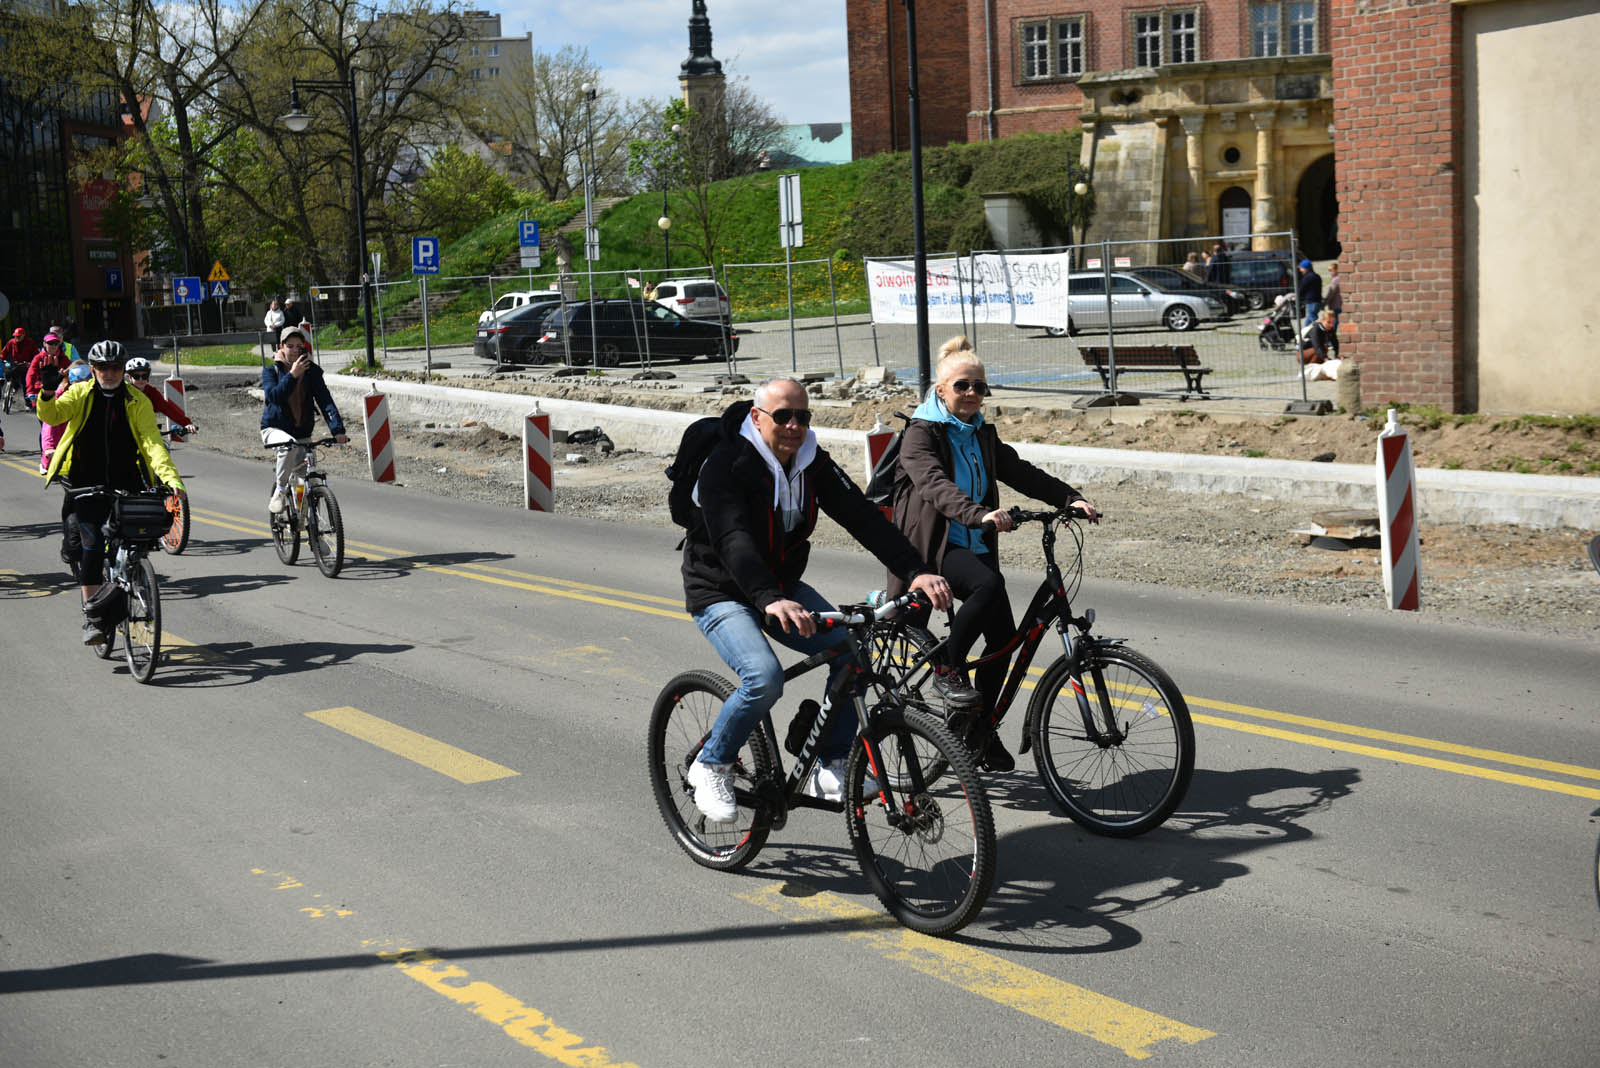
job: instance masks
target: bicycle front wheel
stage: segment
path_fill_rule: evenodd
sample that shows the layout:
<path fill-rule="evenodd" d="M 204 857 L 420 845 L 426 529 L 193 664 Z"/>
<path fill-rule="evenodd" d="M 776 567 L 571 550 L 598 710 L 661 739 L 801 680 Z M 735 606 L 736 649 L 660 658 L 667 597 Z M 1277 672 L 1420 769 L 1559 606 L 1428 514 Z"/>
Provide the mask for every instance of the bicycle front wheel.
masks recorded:
<path fill-rule="evenodd" d="M 870 635 L 869 654 L 875 669 L 892 680 L 892 684 L 911 709 L 926 712 L 943 721 L 957 739 L 964 742 L 970 714 L 962 710 L 948 710 L 933 687 L 933 667 L 928 653 L 938 642 L 927 630 L 895 621 L 884 621 L 875 625 Z M 936 780 L 945 773 L 946 765 L 936 756 L 924 769 L 929 780 Z"/>
<path fill-rule="evenodd" d="M 1082 648 L 1081 682 L 1088 707 L 1087 715 L 1080 709 L 1068 660 L 1064 656 L 1045 670 L 1028 710 L 1038 774 L 1058 806 L 1073 820 L 1094 833 L 1114 837 L 1133 837 L 1164 823 L 1183 799 L 1194 770 L 1194 736 L 1189 711 L 1181 692 L 1164 671 L 1147 658 L 1120 645 L 1086 642 Z"/>
<path fill-rule="evenodd" d="M 879 762 L 874 767 L 866 745 L 856 743 L 847 768 L 845 813 L 850 840 L 870 887 L 889 912 L 908 928 L 930 935 L 948 935 L 967 925 L 984 906 L 994 877 L 996 845 L 992 811 L 971 755 L 939 721 L 927 713 L 899 708 L 880 708 L 866 737 Z M 945 770 L 936 778 L 928 771 L 937 765 Z M 893 813 L 884 798 L 893 800 Z"/>
<path fill-rule="evenodd" d="M 293 565 L 298 558 L 300 547 L 298 517 L 292 508 L 286 508 L 284 512 L 268 515 L 274 547 L 281 562 L 286 565 Z"/>
<path fill-rule="evenodd" d="M 330 578 L 337 576 L 342 568 L 344 560 L 344 535 L 341 512 L 337 501 L 331 491 L 321 485 L 309 487 L 307 495 L 307 536 L 319 568 L 324 575 Z"/>
<path fill-rule="evenodd" d="M 161 617 L 159 588 L 155 570 L 148 558 L 141 558 L 130 568 L 126 618 L 120 623 L 126 658 L 133 676 L 139 683 L 148 683 L 153 676 L 161 648 Z"/>
<path fill-rule="evenodd" d="M 175 494 L 170 497 L 168 506 L 173 515 L 173 522 L 167 533 L 160 541 L 161 548 L 169 554 L 178 555 L 182 553 L 189 543 L 190 519 L 190 509 L 187 495 Z"/>
<path fill-rule="evenodd" d="M 662 816 L 678 844 L 699 865 L 723 871 L 739 870 L 752 860 L 765 843 L 771 828 L 765 810 L 741 803 L 735 820 L 730 823 L 711 823 L 697 808 L 686 776 L 690 765 L 695 761 L 733 687 L 725 678 L 704 670 L 692 670 L 670 680 L 657 697 L 650 719 L 647 747 L 649 773 L 652 789 Z M 735 790 L 750 793 L 758 782 L 768 782 L 776 776 L 776 760 L 761 730 L 756 730 L 741 752 L 735 767 Z"/>

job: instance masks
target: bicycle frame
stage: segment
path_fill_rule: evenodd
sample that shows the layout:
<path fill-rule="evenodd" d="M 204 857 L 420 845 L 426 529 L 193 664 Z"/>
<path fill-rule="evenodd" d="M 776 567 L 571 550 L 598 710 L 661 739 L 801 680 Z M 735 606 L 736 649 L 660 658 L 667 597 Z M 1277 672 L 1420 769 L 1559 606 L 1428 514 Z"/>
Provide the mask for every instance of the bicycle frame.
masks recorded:
<path fill-rule="evenodd" d="M 1092 607 L 1081 616 L 1073 615 L 1070 595 L 1054 553 L 1058 522 L 1072 522 L 1071 518 L 1052 512 L 1027 512 L 1011 509 L 1018 523 L 1036 519 L 1043 524 L 1042 547 L 1046 562 L 1045 573 L 1012 637 L 1002 647 L 987 655 L 964 662 L 963 669 L 970 670 L 998 662 L 1012 663 L 995 703 L 993 726 L 1002 722 L 1020 690 L 1047 628 L 1053 626 L 1061 637 L 1065 657 L 1072 666 L 1069 673 L 1087 737 L 1103 748 L 1121 743 L 1125 735 L 1118 727 L 1103 686 L 1095 686 L 1102 696 L 1104 727 L 1097 724 L 1081 679 L 1081 659 L 1079 655 L 1083 643 L 1103 641 L 1090 635 L 1095 616 Z M 947 645 L 947 638 L 931 646 L 927 653 L 913 660 L 901 673 L 902 684 L 930 665 L 934 656 Z M 1031 747 L 1031 724 L 1024 724 L 1022 752 Z"/>

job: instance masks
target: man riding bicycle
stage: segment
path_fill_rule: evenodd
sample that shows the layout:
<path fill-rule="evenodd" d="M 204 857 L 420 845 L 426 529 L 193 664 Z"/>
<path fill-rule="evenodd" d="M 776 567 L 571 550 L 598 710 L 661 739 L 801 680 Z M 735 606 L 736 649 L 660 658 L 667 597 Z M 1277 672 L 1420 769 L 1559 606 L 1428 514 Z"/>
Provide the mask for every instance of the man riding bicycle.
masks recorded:
<path fill-rule="evenodd" d="M 340 414 L 325 383 L 322 369 L 312 362 L 308 354 L 309 340 L 300 326 L 290 324 L 282 329 L 274 360 L 261 372 L 264 403 L 261 425 L 262 440 L 265 445 L 285 445 L 277 451 L 274 490 L 269 501 L 269 511 L 275 514 L 284 511 L 288 486 L 294 471 L 306 455 L 306 449 L 298 443 L 311 437 L 317 409 L 321 411 L 332 436 L 341 444 L 348 441 Z"/>
<path fill-rule="evenodd" d="M 88 358 L 94 379 L 74 384 L 57 395 L 61 382 L 60 370 L 52 363 L 41 368 L 37 412 L 41 422 L 65 424 L 66 428 L 46 473 L 47 485 L 60 477 L 75 487 L 98 486 L 136 492 L 153 483 L 163 484 L 173 492 L 184 493 L 184 485 L 160 438 L 150 400 L 124 382 L 125 351 L 120 342 L 105 340 L 91 347 Z M 83 629 L 83 644 L 100 645 L 107 640 L 108 621 L 95 617 L 89 604 L 104 582 L 104 540 L 101 530 L 114 505 L 105 497 L 68 498 L 62 513 L 76 537 L 81 591 L 86 617 Z"/>
<path fill-rule="evenodd" d="M 811 413 L 805 388 L 793 378 L 773 378 L 756 389 L 753 401 L 736 402 L 722 413 L 722 437 L 701 466 L 694 496 L 704 518 L 686 535 L 681 566 L 687 608 L 697 626 L 738 677 L 739 686 L 723 705 L 712 731 L 687 775 L 699 811 L 713 821 L 728 822 L 738 815 L 733 790 L 733 766 L 746 739 L 783 693 L 783 670 L 767 637 L 807 655 L 847 643 L 846 631 L 818 632 L 811 613 L 834 610 L 832 605 L 802 579 L 819 506 L 891 570 L 942 610 L 951 604 L 949 583 L 928 568 L 909 542 L 874 507 L 820 446 L 809 428 Z M 844 767 L 858 724 L 840 713 L 819 748 L 819 762 L 810 784 L 812 794 L 836 800 L 842 795 Z M 839 673 L 850 669 L 848 658 L 840 658 L 830 672 L 829 692 Z"/>

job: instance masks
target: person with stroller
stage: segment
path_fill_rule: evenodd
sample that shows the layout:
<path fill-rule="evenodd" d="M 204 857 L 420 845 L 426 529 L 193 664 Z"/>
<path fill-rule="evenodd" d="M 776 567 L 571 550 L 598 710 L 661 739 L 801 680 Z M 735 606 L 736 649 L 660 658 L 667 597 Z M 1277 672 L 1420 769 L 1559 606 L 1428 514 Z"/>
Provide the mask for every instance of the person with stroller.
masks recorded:
<path fill-rule="evenodd" d="M 995 771 L 1012 771 L 1016 761 L 993 731 L 992 714 L 1009 665 L 1003 657 L 977 670 L 975 696 L 960 667 L 980 635 L 986 640 L 985 656 L 1006 644 L 1016 630 L 999 558 L 998 534 L 1015 528 L 1010 512 L 999 507 L 999 486 L 1002 482 L 1028 496 L 1059 508 L 1070 508 L 1093 523 L 1099 514 L 1080 492 L 1020 457 L 980 412 L 989 391 L 985 368 L 965 336 L 956 336 L 941 345 L 936 382 L 904 433 L 894 494 L 894 522 L 921 555 L 933 564 L 961 603 L 951 622 L 945 665 L 936 666 L 934 686 L 948 707 L 975 707 L 973 725 L 966 739 L 985 767 Z M 886 593 L 893 598 L 905 593 L 905 581 L 891 573 Z"/>

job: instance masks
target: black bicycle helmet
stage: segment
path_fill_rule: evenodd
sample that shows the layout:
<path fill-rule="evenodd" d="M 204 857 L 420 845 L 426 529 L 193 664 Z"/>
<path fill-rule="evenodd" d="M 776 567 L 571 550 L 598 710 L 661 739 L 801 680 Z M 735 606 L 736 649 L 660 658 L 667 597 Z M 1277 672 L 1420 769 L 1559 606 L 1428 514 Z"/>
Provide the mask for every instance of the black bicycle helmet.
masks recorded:
<path fill-rule="evenodd" d="M 104 340 L 97 343 L 89 350 L 88 361 L 93 365 L 125 365 L 127 360 L 127 353 L 124 347 L 120 342 L 113 340 Z"/>

